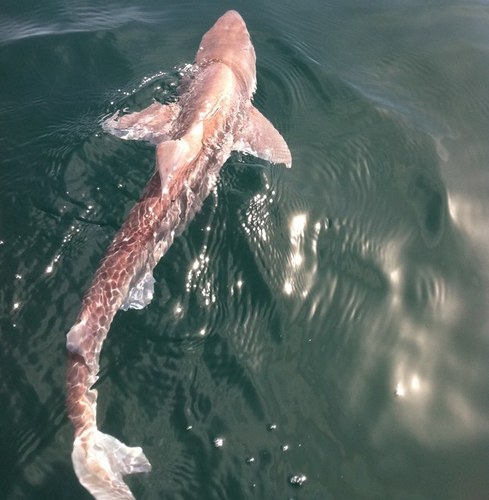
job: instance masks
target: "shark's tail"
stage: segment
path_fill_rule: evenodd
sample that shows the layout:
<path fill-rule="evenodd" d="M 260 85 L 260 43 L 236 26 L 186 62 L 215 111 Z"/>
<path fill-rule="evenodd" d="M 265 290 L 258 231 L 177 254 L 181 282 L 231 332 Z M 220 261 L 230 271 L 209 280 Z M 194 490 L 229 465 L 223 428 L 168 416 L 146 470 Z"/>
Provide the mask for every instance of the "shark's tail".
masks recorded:
<path fill-rule="evenodd" d="M 124 500 L 135 499 L 122 478 L 125 475 L 136 473 L 147 472 L 151 471 L 151 465 L 140 447 L 128 447 L 117 439 L 96 429 L 88 430 L 75 438 L 72 455 L 73 466 L 80 482 L 97 500 Z"/>

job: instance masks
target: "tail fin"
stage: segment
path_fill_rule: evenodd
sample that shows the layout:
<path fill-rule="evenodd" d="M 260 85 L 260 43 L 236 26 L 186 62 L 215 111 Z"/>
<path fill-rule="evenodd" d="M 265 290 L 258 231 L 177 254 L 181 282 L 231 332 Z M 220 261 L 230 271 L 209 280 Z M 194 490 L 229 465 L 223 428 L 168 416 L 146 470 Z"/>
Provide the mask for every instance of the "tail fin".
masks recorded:
<path fill-rule="evenodd" d="M 102 433 L 96 429 L 85 432 L 75 438 L 72 455 L 72 459 L 75 471 L 81 484 L 98 500 L 129 500 L 134 498 L 128 486 L 123 482 L 122 477 L 129 474 L 151 471 L 151 465 L 140 447 L 128 447 L 113 436 Z"/>

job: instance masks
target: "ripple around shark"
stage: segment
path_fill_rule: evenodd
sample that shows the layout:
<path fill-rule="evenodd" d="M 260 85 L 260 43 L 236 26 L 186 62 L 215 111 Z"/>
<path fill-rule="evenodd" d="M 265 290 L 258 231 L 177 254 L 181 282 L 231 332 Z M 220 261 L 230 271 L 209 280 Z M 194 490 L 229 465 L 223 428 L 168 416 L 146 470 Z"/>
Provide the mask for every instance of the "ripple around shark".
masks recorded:
<path fill-rule="evenodd" d="M 100 352 L 112 321 L 118 309 L 142 308 L 152 300 L 154 282 L 151 272 L 174 240 L 196 213 L 216 183 L 220 169 L 233 151 L 241 151 L 271 162 L 291 166 L 291 155 L 286 143 L 277 130 L 250 102 L 256 88 L 256 56 L 244 21 L 236 11 L 227 11 L 202 38 L 192 70 L 180 83 L 178 102 L 164 105 L 155 102 L 141 111 L 125 115 L 116 115 L 106 120 L 103 126 L 106 131 L 123 139 L 148 141 L 156 144 L 156 172 L 150 180 L 140 200 L 132 209 L 108 249 L 83 300 L 81 310 L 74 325 L 67 334 L 68 364 L 66 384 L 68 413 L 75 431 L 72 459 L 75 471 L 82 485 L 97 499 L 133 499 L 133 495 L 123 480 L 123 475 L 151 471 L 151 465 L 140 447 L 128 447 L 117 439 L 98 430 L 96 422 L 97 391 L 92 388 L 98 378 Z"/>

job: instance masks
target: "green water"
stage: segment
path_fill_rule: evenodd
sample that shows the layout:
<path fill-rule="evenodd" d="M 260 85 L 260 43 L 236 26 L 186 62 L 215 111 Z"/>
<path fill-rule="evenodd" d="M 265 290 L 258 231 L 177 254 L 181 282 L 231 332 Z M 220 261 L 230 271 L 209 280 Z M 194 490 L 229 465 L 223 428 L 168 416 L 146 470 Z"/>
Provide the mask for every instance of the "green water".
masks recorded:
<path fill-rule="evenodd" d="M 282 499 L 477 500 L 489 498 L 489 230 L 489 7 L 486 2 L 279 1 L 81 2 L 12 2 L 0 7 L 0 449 L 0 499 L 90 499 L 74 475 L 70 457 L 73 436 L 64 405 L 65 336 L 79 311 L 80 301 L 105 250 L 154 169 L 154 150 L 150 145 L 120 141 L 103 133 L 100 123 L 109 112 L 172 95 L 180 67 L 192 61 L 202 35 L 225 10 L 233 7 L 245 17 L 257 54 L 258 88 L 254 103 L 285 136 L 294 158 L 291 171 L 236 153 L 224 167 L 217 189 L 156 269 L 155 300 L 144 310 L 118 313 L 102 353 L 99 387 L 99 427 L 131 445 L 142 445 L 154 468 L 150 474 L 127 479 L 137 499 Z"/>

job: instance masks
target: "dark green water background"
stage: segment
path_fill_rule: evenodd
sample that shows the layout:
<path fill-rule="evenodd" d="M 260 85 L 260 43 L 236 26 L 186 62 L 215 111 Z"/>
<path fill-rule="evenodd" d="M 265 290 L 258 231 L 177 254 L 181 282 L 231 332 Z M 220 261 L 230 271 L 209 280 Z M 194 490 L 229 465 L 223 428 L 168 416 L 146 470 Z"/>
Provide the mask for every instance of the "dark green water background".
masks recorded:
<path fill-rule="evenodd" d="M 305 0 L 84 2 L 80 0 L 24 1 L 1 3 L 0 14 L 0 499 L 88 499 L 71 466 L 72 431 L 64 409 L 65 335 L 77 315 L 81 301 L 106 247 L 155 168 L 152 146 L 121 141 L 104 134 L 99 123 L 110 112 L 173 94 L 179 68 L 192 61 L 202 35 L 226 9 L 235 8 L 244 16 L 257 51 L 258 88 L 255 103 L 287 139 L 294 161 L 291 171 L 236 154 L 227 162 L 215 193 L 156 268 L 156 299 L 144 310 L 118 313 L 102 353 L 99 406 L 99 427 L 131 445 L 142 445 L 154 468 L 151 474 L 128 479 L 137 499 L 318 499 L 480 500 L 489 498 L 489 7 L 487 2 Z"/>

